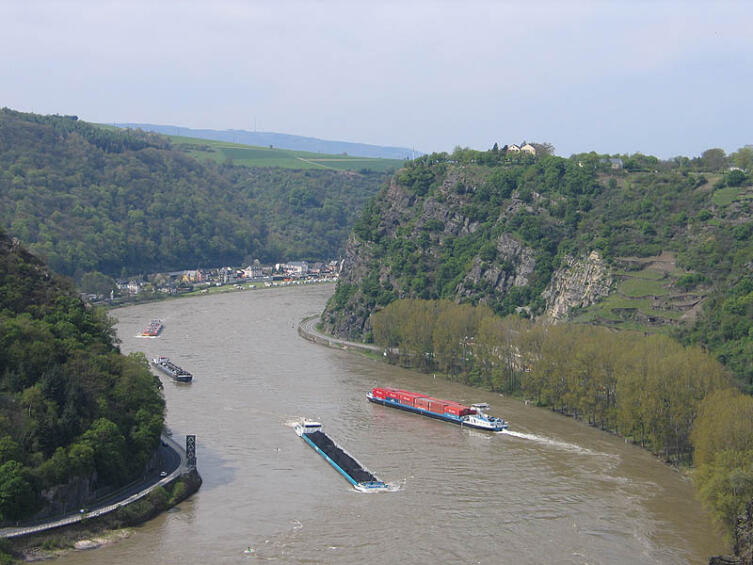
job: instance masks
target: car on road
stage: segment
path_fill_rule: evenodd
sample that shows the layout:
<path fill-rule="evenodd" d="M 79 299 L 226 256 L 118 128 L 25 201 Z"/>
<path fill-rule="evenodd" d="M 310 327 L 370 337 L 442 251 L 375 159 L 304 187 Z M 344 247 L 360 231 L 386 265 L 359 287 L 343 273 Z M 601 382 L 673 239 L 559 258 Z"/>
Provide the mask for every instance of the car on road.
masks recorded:
<path fill-rule="evenodd" d="M 165 471 L 161 471 L 160 473 L 160 477 L 162 478 L 166 477 L 168 473 Z"/>

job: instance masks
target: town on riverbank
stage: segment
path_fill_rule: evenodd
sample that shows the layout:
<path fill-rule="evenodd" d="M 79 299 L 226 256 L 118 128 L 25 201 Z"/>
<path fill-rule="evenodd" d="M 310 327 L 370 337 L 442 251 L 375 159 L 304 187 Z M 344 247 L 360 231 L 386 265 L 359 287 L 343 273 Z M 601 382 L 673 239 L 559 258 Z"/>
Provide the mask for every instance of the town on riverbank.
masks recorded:
<path fill-rule="evenodd" d="M 264 265 L 257 259 L 245 267 L 236 267 L 230 266 L 215 268 L 184 270 L 125 277 L 114 280 L 108 293 L 106 287 L 94 292 L 84 292 L 81 296 L 91 303 L 114 306 L 169 297 L 237 290 L 254 290 L 275 287 L 333 282 L 337 281 L 342 265 L 342 260 L 333 259 L 322 262 L 295 261 Z"/>

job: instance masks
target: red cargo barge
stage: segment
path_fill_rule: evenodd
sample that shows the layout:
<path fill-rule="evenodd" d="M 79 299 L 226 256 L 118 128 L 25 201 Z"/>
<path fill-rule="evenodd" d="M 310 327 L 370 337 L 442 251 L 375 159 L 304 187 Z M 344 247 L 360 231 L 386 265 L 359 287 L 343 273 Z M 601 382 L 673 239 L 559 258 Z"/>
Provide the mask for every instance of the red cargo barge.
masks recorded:
<path fill-rule="evenodd" d="M 163 324 L 161 320 L 152 320 L 146 328 L 142 331 L 141 336 L 144 337 L 157 337 L 161 332 L 163 328 Z"/>
<path fill-rule="evenodd" d="M 456 402 L 437 399 L 423 394 L 393 388 L 381 387 L 375 387 L 367 395 L 368 400 L 374 403 L 393 407 L 469 427 L 498 432 L 508 428 L 508 424 L 502 419 L 487 415 L 486 411 L 490 406 L 485 403 L 474 404 L 469 407 Z"/>

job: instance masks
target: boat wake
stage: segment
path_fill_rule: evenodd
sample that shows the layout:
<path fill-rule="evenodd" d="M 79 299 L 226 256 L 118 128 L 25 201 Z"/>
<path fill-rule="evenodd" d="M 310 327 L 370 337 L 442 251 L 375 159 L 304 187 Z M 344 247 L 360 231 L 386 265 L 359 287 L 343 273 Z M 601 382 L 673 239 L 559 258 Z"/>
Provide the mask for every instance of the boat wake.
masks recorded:
<path fill-rule="evenodd" d="M 356 486 L 354 488 L 357 492 L 367 494 L 374 494 L 388 492 L 396 492 L 400 490 L 402 484 L 390 483 L 385 483 L 386 486 L 383 488 L 371 488 Z"/>
<path fill-rule="evenodd" d="M 519 438 L 529 440 L 560 449 L 583 454 L 596 454 L 596 452 L 578 445 L 567 442 L 552 439 L 544 436 L 508 430 L 504 430 L 498 433 Z"/>

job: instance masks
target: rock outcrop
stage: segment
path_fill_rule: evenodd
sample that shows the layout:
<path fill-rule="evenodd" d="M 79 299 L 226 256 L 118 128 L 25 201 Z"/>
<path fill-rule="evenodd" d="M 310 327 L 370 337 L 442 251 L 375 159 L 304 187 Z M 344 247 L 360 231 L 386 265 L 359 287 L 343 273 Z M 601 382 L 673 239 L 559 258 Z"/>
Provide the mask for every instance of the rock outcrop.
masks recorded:
<path fill-rule="evenodd" d="M 497 294 L 504 295 L 509 288 L 527 285 L 535 267 L 535 262 L 533 250 L 520 242 L 508 233 L 502 233 L 496 243 L 497 257 L 495 261 L 488 263 L 477 256 L 474 260 L 472 266 L 465 278 L 457 287 L 458 296 L 472 296 L 476 287 L 483 281 Z"/>
<path fill-rule="evenodd" d="M 325 332 L 350 340 L 369 338 L 371 314 L 394 300 L 403 298 L 444 299 L 487 305 L 502 315 L 515 311 L 538 315 L 545 310 L 545 316 L 552 321 L 565 320 L 572 308 L 588 306 L 609 293 L 612 282 L 609 268 L 598 253 L 566 258 L 558 271 L 550 275 L 559 240 L 564 236 L 561 202 L 532 188 L 514 189 L 518 182 L 491 169 L 452 162 L 440 163 L 432 166 L 409 167 L 397 173 L 365 211 L 346 247 L 338 289 L 321 317 Z"/>
<path fill-rule="evenodd" d="M 566 257 L 561 267 L 554 273 L 550 282 L 542 295 L 546 302 L 546 309 L 543 317 L 547 320 L 554 322 L 565 320 L 573 308 L 589 306 L 609 294 L 613 279 L 609 269 L 597 251 L 592 251 L 588 257 Z"/>

